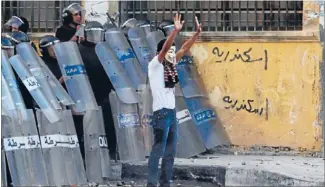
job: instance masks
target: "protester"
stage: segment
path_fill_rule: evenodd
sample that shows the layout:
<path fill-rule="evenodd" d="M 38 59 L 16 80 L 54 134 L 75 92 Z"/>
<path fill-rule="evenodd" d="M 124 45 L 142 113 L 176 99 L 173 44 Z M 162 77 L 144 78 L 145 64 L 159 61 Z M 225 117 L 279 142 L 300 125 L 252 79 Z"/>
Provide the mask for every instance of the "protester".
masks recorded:
<path fill-rule="evenodd" d="M 199 35 L 201 31 L 201 27 L 196 17 L 196 22 L 197 32 L 187 42 L 183 44 L 179 51 L 176 53 L 175 43 L 173 43 L 176 36 L 183 26 L 184 21 L 181 21 L 181 15 L 176 14 L 174 18 L 174 29 L 167 38 L 160 41 L 157 46 L 157 54 L 151 61 L 148 66 L 148 73 L 150 85 L 152 91 L 153 103 L 153 116 L 152 125 L 154 133 L 154 141 L 148 163 L 148 170 L 147 187 L 156 187 L 158 183 L 158 176 L 159 160 L 162 156 L 161 174 L 159 182 L 161 187 L 170 187 L 173 172 L 174 158 L 176 153 L 178 134 L 178 128 L 176 120 L 175 101 L 175 85 L 179 82 L 177 71 L 175 66 L 176 64 L 192 46 Z"/>

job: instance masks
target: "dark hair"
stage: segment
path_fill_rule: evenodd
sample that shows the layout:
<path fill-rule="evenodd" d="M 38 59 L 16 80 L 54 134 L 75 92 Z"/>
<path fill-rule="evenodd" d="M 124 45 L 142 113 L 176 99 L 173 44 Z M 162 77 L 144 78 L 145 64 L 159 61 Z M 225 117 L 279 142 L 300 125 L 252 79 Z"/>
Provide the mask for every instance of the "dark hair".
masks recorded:
<path fill-rule="evenodd" d="M 163 39 L 158 43 L 157 48 L 157 53 L 159 53 L 162 49 L 164 44 L 167 39 Z M 172 46 L 175 46 L 175 43 L 173 43 Z"/>
<path fill-rule="evenodd" d="M 20 16 L 19 18 L 24 22 L 19 28 L 19 30 L 25 33 L 27 33 L 29 28 L 29 24 L 28 20 L 24 17 Z"/>

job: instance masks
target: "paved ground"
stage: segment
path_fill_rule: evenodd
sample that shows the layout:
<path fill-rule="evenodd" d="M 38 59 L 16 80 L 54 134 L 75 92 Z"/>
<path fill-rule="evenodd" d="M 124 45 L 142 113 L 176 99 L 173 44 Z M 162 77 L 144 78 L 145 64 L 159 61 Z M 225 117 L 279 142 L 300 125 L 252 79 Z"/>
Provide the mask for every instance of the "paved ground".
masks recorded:
<path fill-rule="evenodd" d="M 223 155 L 221 156 L 207 156 L 194 159 L 177 159 L 175 162 L 175 177 L 180 183 L 184 182 L 189 184 L 187 185 L 200 186 L 199 182 L 204 182 L 203 186 L 210 184 L 226 186 L 250 186 L 248 185 L 260 186 L 324 186 L 324 160 L 321 158 L 289 156 L 245 156 Z M 141 162 L 127 163 L 123 164 L 122 171 L 122 180 L 129 182 L 133 179 L 137 183 L 143 183 L 147 175 L 147 161 L 143 161 Z"/>

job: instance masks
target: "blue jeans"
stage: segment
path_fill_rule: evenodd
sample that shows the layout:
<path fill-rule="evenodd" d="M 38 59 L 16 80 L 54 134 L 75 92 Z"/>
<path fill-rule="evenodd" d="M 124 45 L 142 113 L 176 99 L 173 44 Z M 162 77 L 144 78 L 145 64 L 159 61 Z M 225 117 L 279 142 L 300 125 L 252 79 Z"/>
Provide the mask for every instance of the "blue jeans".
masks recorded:
<path fill-rule="evenodd" d="M 176 111 L 173 109 L 168 109 L 164 108 L 154 112 L 153 117 L 152 123 L 154 134 L 154 141 L 148 163 L 148 177 L 147 181 L 148 185 L 146 186 L 156 186 L 158 182 L 158 175 L 159 161 L 162 156 L 161 174 L 159 182 L 161 186 L 170 186 L 170 182 L 172 179 L 174 162 L 174 158 L 176 153 L 178 133 L 178 128 L 176 118 Z"/>

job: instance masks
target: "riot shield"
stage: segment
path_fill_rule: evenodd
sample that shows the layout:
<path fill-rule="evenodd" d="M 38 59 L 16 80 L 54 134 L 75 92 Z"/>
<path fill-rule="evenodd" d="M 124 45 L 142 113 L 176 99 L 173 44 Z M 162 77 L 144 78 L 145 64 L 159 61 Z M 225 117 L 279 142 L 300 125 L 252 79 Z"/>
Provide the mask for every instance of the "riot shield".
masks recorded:
<path fill-rule="evenodd" d="M 98 184 L 103 183 L 103 178 L 107 178 L 110 177 L 110 160 L 107 140 L 104 127 L 104 123 L 101 106 L 98 110 L 87 110 L 84 116 L 83 122 L 84 132 L 85 156 L 86 173 L 89 182 L 94 182 Z"/>
<path fill-rule="evenodd" d="M 178 126 L 178 137 L 179 135 L 178 142 L 178 148 L 176 153 L 176 157 L 179 158 L 188 158 L 199 154 L 205 151 L 206 151 L 205 146 L 193 120 L 192 121 L 191 115 L 186 105 L 183 94 L 182 93 L 179 85 L 178 83 L 175 87 L 176 105 L 176 115 Z"/>
<path fill-rule="evenodd" d="M 152 117 L 153 113 L 152 104 L 152 95 L 151 90 L 149 84 L 148 84 L 145 89 L 139 90 L 140 100 L 138 104 L 139 113 L 140 119 L 140 123 L 142 127 L 143 132 L 142 136 L 144 137 L 144 143 L 146 154 L 146 156 L 150 156 L 151 149 L 154 142 L 153 129 L 151 125 Z"/>
<path fill-rule="evenodd" d="M 100 61 L 103 66 L 105 71 L 111 82 L 119 98 L 122 102 L 131 104 L 132 103 L 136 103 L 139 101 L 139 97 L 136 92 L 135 88 L 133 88 L 132 84 L 129 77 L 128 77 L 126 72 L 118 60 L 115 54 L 111 49 L 109 46 L 108 42 L 100 42 L 96 45 L 95 50 L 97 55 Z"/>
<path fill-rule="evenodd" d="M 210 149 L 219 145 L 229 144 L 230 142 L 229 138 L 216 114 L 215 110 L 209 103 L 208 97 L 205 89 L 204 84 L 196 68 L 193 59 L 189 51 L 178 63 L 177 68 L 179 78 L 179 82 L 186 105 L 193 121 L 201 137 L 206 148 Z M 176 49 L 180 49 L 180 48 L 184 41 L 180 35 L 175 38 Z"/>
<path fill-rule="evenodd" d="M 199 97 L 203 97 L 208 98 L 205 88 L 204 83 L 199 74 L 195 66 L 192 56 L 184 56 L 178 63 L 178 65 L 176 66 L 179 78 L 179 83 L 181 86 L 184 97 L 188 98 Z"/>
<path fill-rule="evenodd" d="M 70 96 L 66 91 L 61 84 L 53 74 L 46 64 L 45 64 L 41 58 L 38 59 L 41 61 L 39 61 L 41 65 L 43 68 L 44 73 L 47 75 L 49 84 L 51 87 L 55 95 L 63 105 L 68 106 L 73 105 L 75 104 Z"/>
<path fill-rule="evenodd" d="M 38 105 L 42 110 L 47 117 L 50 122 L 53 123 L 60 120 L 59 116 L 56 110 L 55 110 L 42 89 L 41 90 L 41 86 L 37 80 L 29 71 L 25 64 L 26 64 L 21 58 L 19 55 L 15 55 L 9 59 L 9 61 L 12 66 L 17 73 L 20 78 Z"/>
<path fill-rule="evenodd" d="M 8 186 L 7 179 L 7 167 L 5 155 L 5 152 L 3 148 L 3 145 L 1 145 L 1 186 Z M 3 119 L 3 116 L 2 117 Z"/>
<path fill-rule="evenodd" d="M 7 177 L 7 165 L 5 152 L 3 139 L 1 142 L 1 186 L 8 186 Z M 5 124 L 9 124 L 11 123 L 11 119 L 7 112 L 2 108 L 1 115 L 1 120 L 2 128 Z M 1 133 L 1 137 L 5 137 L 3 135 L 3 130 Z"/>
<path fill-rule="evenodd" d="M 148 65 L 151 60 L 152 60 L 153 56 L 152 54 L 154 54 L 150 51 L 150 47 L 146 39 L 146 35 L 142 28 L 136 27 L 129 29 L 128 34 L 129 39 L 135 53 L 139 61 L 143 71 L 147 76 L 148 72 Z"/>
<path fill-rule="evenodd" d="M 39 58 L 36 52 L 33 48 L 29 42 L 22 42 L 16 46 L 17 55 L 18 54 L 19 54 L 26 64 L 29 70 L 33 76 L 34 76 L 41 86 L 41 88 L 49 101 L 50 101 L 55 109 L 61 109 L 61 107 L 50 86 L 47 80 L 47 76 L 45 75 L 43 70 L 39 63 Z"/>
<path fill-rule="evenodd" d="M 185 99 L 186 104 L 191 114 L 192 119 L 193 118 L 198 130 L 204 143 L 206 148 L 209 149 L 213 148 L 219 145 L 226 145 L 230 143 L 230 140 L 217 115 L 214 108 L 211 106 L 208 99 L 203 97 L 193 97 L 195 98 L 191 98 Z"/>
<path fill-rule="evenodd" d="M 146 150 L 145 152 L 143 133 L 142 129 L 140 125 L 139 117 L 137 108 L 137 104 L 127 104 L 122 102 L 117 96 L 116 92 L 112 91 L 109 96 L 112 112 L 117 140 L 117 144 L 119 157 L 121 161 L 135 161 L 144 160 L 146 155 Z"/>
<path fill-rule="evenodd" d="M 80 151 L 75 153 L 73 149 L 79 149 L 78 140 L 75 136 L 75 132 L 74 135 L 69 135 L 67 126 L 74 127 L 74 124 L 68 119 L 72 117 L 70 110 L 65 110 L 59 111 L 59 113 L 61 120 L 55 123 L 50 123 L 42 112 L 39 109 L 36 113 L 38 122 L 40 137 L 45 161 L 45 165 L 49 181 L 49 185 L 55 186 L 58 185 L 70 185 L 74 184 L 78 185 L 87 184 L 86 179 L 84 175 L 85 172 L 83 167 L 83 163 L 81 159 L 74 160 L 74 156 L 81 157 Z M 67 172 L 73 169 L 75 170 L 72 172 Z M 84 179 L 79 182 L 79 178 Z"/>
<path fill-rule="evenodd" d="M 105 34 L 105 38 L 109 38 L 110 41 L 108 43 L 112 50 L 114 51 L 123 67 L 126 70 L 127 74 L 131 81 L 135 89 L 139 89 L 145 86 L 146 77 L 142 70 L 141 66 L 136 58 L 132 49 L 123 33 L 119 30 L 107 30 Z"/>
<path fill-rule="evenodd" d="M 7 111 L 12 110 L 13 110 L 17 109 L 13 98 L 11 93 L 9 89 L 9 86 L 6 79 L 4 77 L 2 73 L 1 78 L 1 96 L 2 104 L 3 108 L 7 110 Z"/>
<path fill-rule="evenodd" d="M 44 186 L 48 186 L 48 181 L 45 168 L 45 164 L 41 148 L 41 143 L 38 134 L 34 117 L 34 114 L 32 109 L 27 110 L 28 116 L 28 120 L 22 120 L 20 111 L 16 110 L 8 111 L 13 116 L 11 123 L 6 122 L 2 121 L 2 125 L 4 146 L 8 163 L 9 169 L 11 175 L 13 186 L 36 186 L 40 185 Z"/>
<path fill-rule="evenodd" d="M 98 106 L 96 101 L 87 75 L 86 70 L 84 65 L 79 51 L 76 42 L 64 42 L 58 43 L 54 45 L 54 49 L 65 83 L 69 93 L 75 104 L 74 110 L 77 112 L 83 112 L 87 110 L 97 110 Z"/>
<path fill-rule="evenodd" d="M 46 79 L 54 94 L 60 101 L 63 105 L 73 105 L 74 103 L 70 96 L 69 95 L 60 83 L 56 78 L 48 67 L 43 61 L 36 53 L 35 51 L 30 44 L 31 43 L 22 43 L 17 46 L 17 50 L 22 58 L 22 59 L 28 63 L 30 62 L 34 64 L 33 66 L 40 67 L 43 70 L 41 70 L 46 77 L 45 79 Z M 33 67 L 32 66 L 28 66 L 31 67 Z"/>
<path fill-rule="evenodd" d="M 155 31 L 153 32 L 148 33 L 146 38 L 148 43 L 151 48 L 152 56 L 156 56 L 157 50 L 157 45 L 159 42 L 160 41 L 166 37 L 164 36 L 163 32 L 159 31 Z"/>
<path fill-rule="evenodd" d="M 69 183 L 70 184 L 87 184 L 87 180 L 86 175 L 83 159 L 81 155 L 81 151 L 79 145 L 78 136 L 77 138 L 76 130 L 73 119 L 72 114 L 70 110 L 65 110 L 64 113 L 64 122 L 66 125 L 67 130 L 65 135 L 64 137 L 64 141 L 66 142 L 70 142 L 70 150 L 68 149 L 63 149 L 65 158 L 65 160 L 66 160 L 70 159 L 66 157 L 71 157 L 74 162 L 73 162 L 66 164 L 66 169 L 68 177 Z"/>
<path fill-rule="evenodd" d="M 21 110 L 25 110 L 26 108 L 25 104 L 20 91 L 18 87 L 17 81 L 11 66 L 8 59 L 7 53 L 3 50 L 1 50 L 1 70 L 2 74 L 6 80 L 8 84 L 10 92 L 12 96 L 17 109 Z"/>

